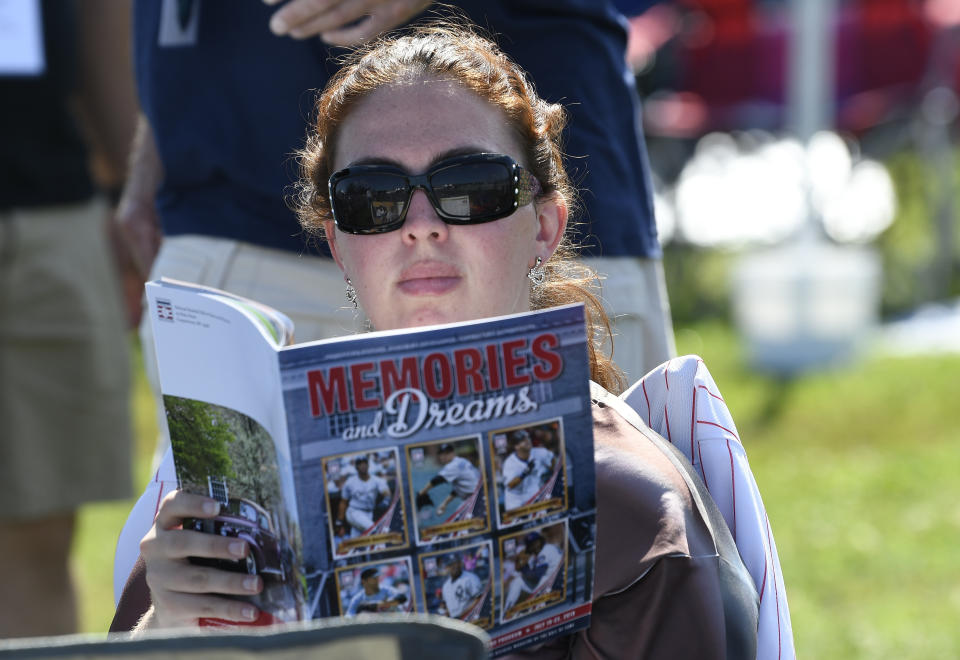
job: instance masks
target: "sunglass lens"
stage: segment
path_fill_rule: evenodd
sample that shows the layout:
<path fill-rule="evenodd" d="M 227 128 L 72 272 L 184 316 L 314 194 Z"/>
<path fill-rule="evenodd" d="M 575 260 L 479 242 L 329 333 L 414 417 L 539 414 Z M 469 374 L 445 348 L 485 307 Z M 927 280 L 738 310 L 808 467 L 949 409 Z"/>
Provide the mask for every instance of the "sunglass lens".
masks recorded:
<path fill-rule="evenodd" d="M 441 210 L 449 217 L 467 220 L 478 220 L 493 219 L 507 215 L 513 211 L 514 196 L 511 170 L 502 163 L 480 162 L 458 164 L 436 171 L 431 178 L 431 184 Z"/>
<path fill-rule="evenodd" d="M 343 230 L 363 232 L 375 232 L 400 222 L 409 196 L 405 178 L 387 173 L 359 173 L 346 177 L 335 184 L 333 192 L 333 201 L 338 222 Z"/>

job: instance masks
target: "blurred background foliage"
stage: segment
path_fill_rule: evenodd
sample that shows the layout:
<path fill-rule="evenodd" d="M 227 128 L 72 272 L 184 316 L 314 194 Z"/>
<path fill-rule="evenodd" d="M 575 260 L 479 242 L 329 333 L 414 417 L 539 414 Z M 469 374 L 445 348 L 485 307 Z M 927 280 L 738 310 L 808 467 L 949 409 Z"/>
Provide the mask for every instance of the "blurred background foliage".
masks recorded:
<path fill-rule="evenodd" d="M 938 212 L 936 201 L 939 192 L 934 165 L 917 150 L 901 150 L 884 160 L 894 182 L 898 207 L 894 222 L 877 240 L 877 246 L 883 257 L 884 270 L 882 312 L 887 316 L 908 312 L 921 303 L 960 295 L 960 215 L 952 212 L 953 240 L 950 249 L 952 256 L 952 267 L 949 278 L 945 281 L 932 282 L 931 262 L 937 251 L 938 234 L 936 220 Z M 960 165 L 956 165 L 953 172 L 953 190 L 960 190 Z M 955 153 L 954 161 L 960 164 L 960 153 Z"/>
<path fill-rule="evenodd" d="M 903 149 L 887 156 L 882 161 L 890 173 L 896 193 L 897 207 L 893 223 L 873 243 L 881 256 L 883 267 L 881 317 L 890 319 L 914 311 L 919 304 L 960 296 L 960 214 L 953 213 L 952 267 L 947 281 L 932 281 L 931 263 L 937 250 L 936 204 L 937 186 L 933 166 L 916 149 Z M 731 321 L 730 271 L 742 250 L 707 248 L 676 241 L 664 246 L 664 265 L 674 324 L 681 326 L 713 319 Z M 960 150 L 956 152 L 954 175 L 956 190 L 960 190 Z"/>

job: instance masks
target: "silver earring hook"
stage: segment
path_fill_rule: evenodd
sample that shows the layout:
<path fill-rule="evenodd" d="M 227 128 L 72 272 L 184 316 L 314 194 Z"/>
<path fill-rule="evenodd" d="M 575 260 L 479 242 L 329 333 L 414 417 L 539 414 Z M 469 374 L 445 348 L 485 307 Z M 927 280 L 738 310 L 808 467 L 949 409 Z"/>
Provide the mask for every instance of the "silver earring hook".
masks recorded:
<path fill-rule="evenodd" d="M 348 302 L 351 303 L 354 309 L 358 309 L 357 293 L 350 279 L 346 278 L 345 296 Z"/>
<path fill-rule="evenodd" d="M 543 262 L 542 258 L 537 256 L 535 265 L 529 269 L 527 275 L 534 287 L 542 285 L 545 279 L 545 269 L 542 264 Z"/>

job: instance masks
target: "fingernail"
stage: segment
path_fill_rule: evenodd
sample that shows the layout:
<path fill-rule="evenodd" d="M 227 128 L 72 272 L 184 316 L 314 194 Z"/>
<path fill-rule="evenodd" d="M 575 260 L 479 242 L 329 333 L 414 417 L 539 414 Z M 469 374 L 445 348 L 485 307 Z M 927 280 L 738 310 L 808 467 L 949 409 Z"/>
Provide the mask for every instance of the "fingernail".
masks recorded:
<path fill-rule="evenodd" d="M 248 591 L 253 592 L 257 591 L 258 585 L 258 578 L 254 576 L 244 578 L 243 583 L 243 588 Z"/>
<path fill-rule="evenodd" d="M 256 618 L 255 609 L 251 606 L 246 606 L 241 609 L 241 615 L 244 620 L 252 621 Z"/>
<path fill-rule="evenodd" d="M 211 500 L 204 502 L 202 509 L 205 514 L 210 515 L 215 515 L 219 512 L 220 506 L 219 502 Z"/>
<path fill-rule="evenodd" d="M 288 31 L 289 27 L 286 21 L 280 15 L 274 15 L 271 19 L 269 25 L 272 32 L 277 35 L 283 35 Z"/>
<path fill-rule="evenodd" d="M 245 556 L 245 543 L 241 541 L 230 542 L 228 549 L 231 554 L 237 557 L 241 557 Z"/>

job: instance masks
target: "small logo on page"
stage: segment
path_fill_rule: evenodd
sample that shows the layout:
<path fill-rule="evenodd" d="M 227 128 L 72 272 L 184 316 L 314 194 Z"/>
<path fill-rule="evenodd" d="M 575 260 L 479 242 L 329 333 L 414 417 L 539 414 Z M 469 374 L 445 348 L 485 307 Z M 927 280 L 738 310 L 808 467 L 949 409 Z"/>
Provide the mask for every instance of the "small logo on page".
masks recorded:
<path fill-rule="evenodd" d="M 174 317 L 172 303 L 167 300 L 156 299 L 157 311 L 157 316 L 159 320 L 174 322 Z"/>

